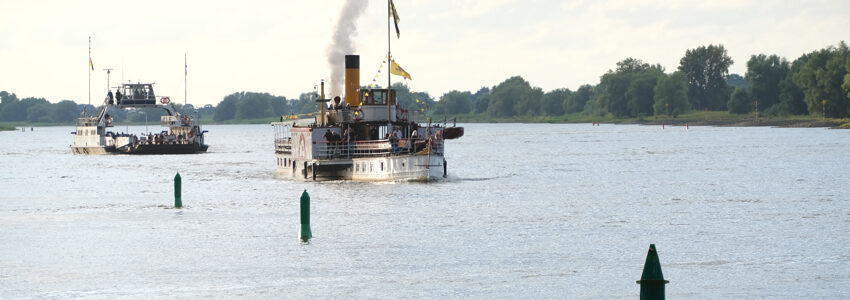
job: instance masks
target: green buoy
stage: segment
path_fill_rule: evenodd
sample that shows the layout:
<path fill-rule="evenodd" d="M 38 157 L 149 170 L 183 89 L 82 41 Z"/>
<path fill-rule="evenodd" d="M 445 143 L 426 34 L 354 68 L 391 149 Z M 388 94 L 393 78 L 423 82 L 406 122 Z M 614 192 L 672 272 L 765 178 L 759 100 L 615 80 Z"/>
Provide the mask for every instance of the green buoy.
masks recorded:
<path fill-rule="evenodd" d="M 301 196 L 300 201 L 300 222 L 301 220 L 299 238 L 302 242 L 308 242 L 312 235 L 310 225 L 310 198 L 305 188 Z"/>
<path fill-rule="evenodd" d="M 641 278 L 637 283 L 640 284 L 640 300 L 665 300 L 665 285 L 670 281 L 664 280 L 658 255 L 654 244 L 651 244 L 649 248 Z"/>
<path fill-rule="evenodd" d="M 174 204 L 175 208 L 180 208 L 182 207 L 181 194 L 181 177 L 179 173 L 179 172 L 175 175 L 174 180 L 174 198 L 175 196 Z"/>

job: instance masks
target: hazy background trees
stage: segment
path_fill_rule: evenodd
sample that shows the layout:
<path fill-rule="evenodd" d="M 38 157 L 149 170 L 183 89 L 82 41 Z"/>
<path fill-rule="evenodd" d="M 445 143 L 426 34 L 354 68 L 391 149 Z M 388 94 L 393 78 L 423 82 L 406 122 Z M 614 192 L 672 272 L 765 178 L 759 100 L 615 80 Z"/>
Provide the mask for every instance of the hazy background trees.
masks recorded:
<path fill-rule="evenodd" d="M 573 114 L 638 118 L 659 115 L 677 116 L 693 110 L 726 110 L 735 114 L 749 114 L 756 108 L 765 115 L 821 115 L 824 111 L 827 117 L 841 118 L 850 117 L 850 50 L 844 41 L 836 45 L 806 53 L 792 61 L 774 54 L 753 54 L 747 62 L 745 76 L 727 73 L 733 62 L 723 45 L 701 46 L 686 50 L 676 71 L 668 74 L 662 66 L 645 62 L 637 58 L 625 58 L 601 76 L 598 85 L 584 84 L 574 91 L 567 88 L 558 88 L 548 91 L 536 87 L 520 76 L 513 76 L 492 87 L 484 86 L 475 91 L 452 90 L 436 98 L 423 91 L 414 91 L 401 81 L 393 84 L 399 104 L 411 111 L 433 115 L 478 115 L 506 119 L 521 117 L 555 117 Z M 275 118 L 285 115 L 313 113 L 319 108 L 317 91 L 303 92 L 296 100 L 264 93 L 242 91 L 227 95 L 216 105 L 174 107 L 217 121 Z M 89 105 L 79 105 L 68 99 L 53 103 L 41 98 L 19 98 L 13 93 L 0 90 L 0 121 L 72 124 L 84 108 L 90 114 L 96 113 L 96 107 Z M 116 121 L 156 121 L 165 112 L 160 109 L 115 109 L 112 113 Z"/>

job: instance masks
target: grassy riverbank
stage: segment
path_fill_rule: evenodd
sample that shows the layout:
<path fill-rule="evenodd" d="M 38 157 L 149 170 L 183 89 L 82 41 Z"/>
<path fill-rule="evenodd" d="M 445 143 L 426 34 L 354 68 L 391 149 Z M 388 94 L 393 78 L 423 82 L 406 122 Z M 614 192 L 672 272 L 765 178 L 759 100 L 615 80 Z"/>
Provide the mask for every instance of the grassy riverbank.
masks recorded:
<path fill-rule="evenodd" d="M 469 123 L 591 123 L 596 122 L 614 124 L 630 124 L 659 125 L 663 123 L 667 125 L 720 126 L 736 126 L 740 127 L 751 126 L 798 127 L 824 127 L 850 129 L 850 119 L 830 118 L 824 118 L 809 116 L 766 116 L 760 115 L 757 119 L 755 114 L 741 115 L 720 111 L 710 111 L 706 112 L 694 112 L 680 115 L 676 117 L 668 116 L 652 116 L 640 118 L 616 118 L 609 114 L 605 116 L 598 116 L 579 114 L 574 114 L 562 116 L 547 116 L 498 118 L 479 114 L 473 115 L 464 115 L 456 116 L 458 122 Z M 434 121 L 452 120 L 455 116 L 433 116 Z"/>
<path fill-rule="evenodd" d="M 8 131 L 15 130 L 16 128 L 16 127 L 10 124 L 4 123 L 0 123 L 0 131 Z"/>

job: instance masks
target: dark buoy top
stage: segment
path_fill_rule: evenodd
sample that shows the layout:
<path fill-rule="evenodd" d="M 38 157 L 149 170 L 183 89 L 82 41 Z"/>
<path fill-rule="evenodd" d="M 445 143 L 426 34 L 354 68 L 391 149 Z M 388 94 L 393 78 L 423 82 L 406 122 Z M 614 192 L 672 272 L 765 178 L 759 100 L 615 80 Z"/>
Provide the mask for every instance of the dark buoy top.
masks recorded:
<path fill-rule="evenodd" d="M 300 198 L 300 218 L 301 224 L 310 224 L 310 197 L 306 190 L 307 189 L 305 189 Z"/>
<path fill-rule="evenodd" d="M 651 244 L 647 255 L 643 271 L 641 276 L 641 280 L 636 281 L 638 284 L 645 283 L 667 283 L 670 281 L 664 280 L 660 263 L 658 255 L 654 244 Z"/>

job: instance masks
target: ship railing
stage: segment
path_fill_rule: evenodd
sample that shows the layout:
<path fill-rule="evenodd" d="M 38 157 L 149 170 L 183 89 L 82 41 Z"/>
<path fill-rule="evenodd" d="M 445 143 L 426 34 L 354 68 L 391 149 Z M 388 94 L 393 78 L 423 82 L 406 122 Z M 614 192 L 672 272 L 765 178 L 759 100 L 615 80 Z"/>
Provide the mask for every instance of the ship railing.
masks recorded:
<path fill-rule="evenodd" d="M 94 117 L 82 117 L 77 119 L 77 126 L 97 126 L 99 122 L 98 123 L 98 118 Z"/>
<path fill-rule="evenodd" d="M 354 111 L 349 108 L 345 107 L 338 109 L 331 109 L 326 112 L 328 119 L 328 123 L 330 124 L 349 123 L 353 121 L 355 117 Z"/>
<path fill-rule="evenodd" d="M 276 153 L 291 153 L 292 151 L 291 138 L 278 138 L 276 139 L 275 140 L 275 149 Z"/>
<path fill-rule="evenodd" d="M 351 143 L 327 141 L 316 142 L 314 152 L 318 159 L 323 159 L 381 157 L 422 152 L 428 149 L 428 140 L 403 139 L 394 145 L 390 140 L 386 139 L 377 140 L 355 141 Z M 439 140 L 431 140 L 430 153 L 439 155 L 443 155 L 443 142 Z M 291 151 L 291 146 L 287 151 Z"/>

